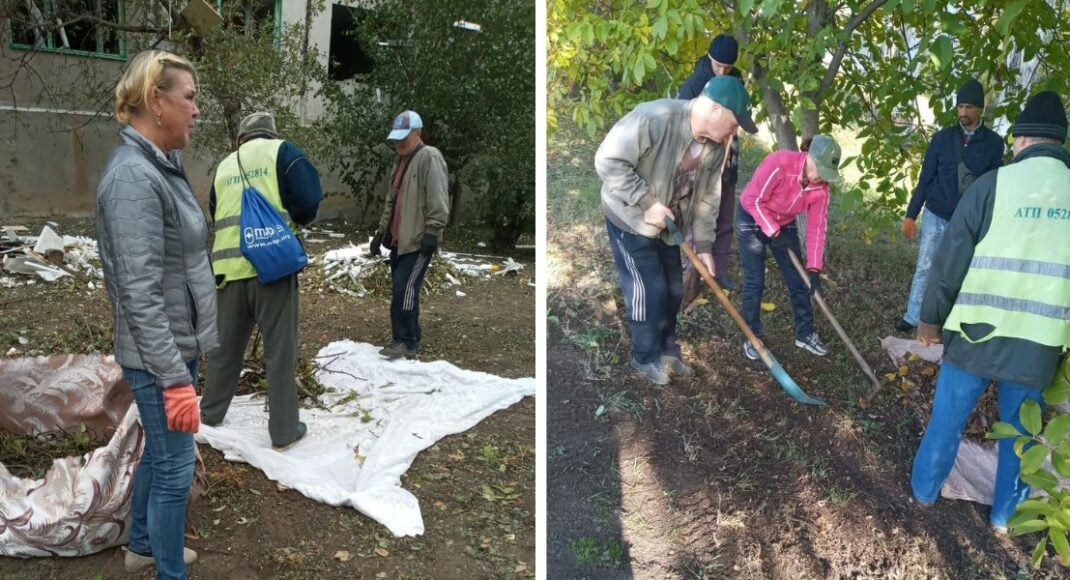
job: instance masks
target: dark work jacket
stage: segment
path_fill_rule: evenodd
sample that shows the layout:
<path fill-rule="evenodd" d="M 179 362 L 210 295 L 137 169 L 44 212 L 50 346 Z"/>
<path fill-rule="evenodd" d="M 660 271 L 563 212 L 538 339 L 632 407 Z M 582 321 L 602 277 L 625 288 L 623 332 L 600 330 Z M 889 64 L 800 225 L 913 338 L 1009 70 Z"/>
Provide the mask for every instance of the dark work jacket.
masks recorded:
<path fill-rule="evenodd" d="M 916 219 L 923 207 L 945 220 L 950 220 L 959 202 L 960 195 L 958 185 L 958 159 L 956 148 L 962 149 L 962 160 L 974 175 L 978 178 L 1001 165 L 1005 149 L 1004 142 L 1000 136 L 983 124 L 975 132 L 968 146 L 962 146 L 964 133 L 962 127 L 957 123 L 953 126 L 942 129 L 934 136 L 926 152 L 919 179 L 908 206 L 906 217 Z"/>
<path fill-rule="evenodd" d="M 965 193 L 946 230 L 931 267 L 920 316 L 923 323 L 941 326 L 950 314 L 974 254 L 975 246 L 986 236 L 991 224 L 997 183 L 1000 173 L 997 169 L 982 176 Z M 1049 387 L 1061 356 L 1061 349 L 1022 339 L 998 337 L 979 343 L 970 343 L 956 331 L 944 331 L 941 336 L 945 346 L 943 360 L 974 375 L 1041 388 Z M 1070 166 L 1070 154 L 1061 145 L 1039 144 L 1028 147 L 1011 161 L 1017 163 L 1040 157 L 1055 157 Z M 969 336 L 982 337 L 991 330 L 991 325 L 969 324 L 962 327 Z"/>

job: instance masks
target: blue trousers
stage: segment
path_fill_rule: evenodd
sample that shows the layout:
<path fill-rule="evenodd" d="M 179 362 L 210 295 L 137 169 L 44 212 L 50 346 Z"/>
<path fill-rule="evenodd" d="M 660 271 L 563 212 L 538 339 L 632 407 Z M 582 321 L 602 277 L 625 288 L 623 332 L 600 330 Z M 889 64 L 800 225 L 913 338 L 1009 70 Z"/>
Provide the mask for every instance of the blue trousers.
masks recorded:
<path fill-rule="evenodd" d="M 905 321 L 915 326 L 919 323 L 922 302 L 927 284 L 928 274 L 933 260 L 942 240 L 943 235 L 949 222 L 929 211 L 925 211 L 920 224 L 920 230 L 918 256 L 914 275 L 908 300 L 907 310 L 903 317 Z"/>
<path fill-rule="evenodd" d="M 935 503 L 942 485 L 953 468 L 963 430 L 970 414 L 987 387 L 990 379 L 969 373 L 944 361 L 940 368 L 931 417 L 914 461 L 911 482 L 914 498 L 923 503 Z M 991 524 L 1006 527 L 1018 504 L 1029 496 L 1029 487 L 1019 478 L 1020 458 L 1014 453 L 1014 438 L 1009 438 L 998 441 L 998 461 L 994 499 L 990 520 Z M 1043 405 L 1040 389 L 1007 382 L 997 382 L 1000 420 L 1012 424 L 1021 432 L 1025 432 L 1019 418 L 1019 410 L 1024 401 L 1031 400 Z"/>
<path fill-rule="evenodd" d="M 736 218 L 737 243 L 744 277 L 742 288 L 742 316 L 756 336 L 764 338 L 760 315 L 761 300 L 764 293 L 766 246 L 770 249 L 782 274 L 788 289 L 794 313 L 795 335 L 797 339 L 804 340 L 814 333 L 813 310 L 810 293 L 805 282 L 792 263 L 786 247 L 773 247 L 771 239 L 761 232 L 753 217 L 740 206 Z M 794 222 L 781 228 L 780 236 L 784 237 L 792 251 L 802 259 L 797 227 Z"/>
<path fill-rule="evenodd" d="M 394 248 L 390 256 L 390 264 L 392 280 L 391 320 L 393 339 L 405 344 L 410 348 L 417 348 L 422 336 L 422 332 L 419 321 L 419 303 L 422 284 L 431 259 L 418 251 L 399 255 Z"/>
<path fill-rule="evenodd" d="M 157 579 L 182 580 L 187 578 L 183 555 L 185 523 L 187 500 L 194 474 L 195 458 L 193 433 L 168 430 L 162 391 L 155 383 L 155 376 L 147 371 L 123 367 L 123 375 L 131 387 L 144 432 L 145 442 L 143 454 L 135 472 L 133 483 L 130 532 L 128 549 L 136 553 L 154 557 Z M 196 358 L 187 366 L 196 381 L 198 362 Z"/>
<path fill-rule="evenodd" d="M 606 224 L 613 256 L 626 305 L 632 342 L 631 353 L 634 360 L 642 365 L 657 361 L 664 355 L 678 357 L 682 356 L 676 333 L 677 316 L 683 296 L 681 253 L 679 247 L 667 244 L 658 239 L 649 238 L 624 231 L 607 219 Z"/>

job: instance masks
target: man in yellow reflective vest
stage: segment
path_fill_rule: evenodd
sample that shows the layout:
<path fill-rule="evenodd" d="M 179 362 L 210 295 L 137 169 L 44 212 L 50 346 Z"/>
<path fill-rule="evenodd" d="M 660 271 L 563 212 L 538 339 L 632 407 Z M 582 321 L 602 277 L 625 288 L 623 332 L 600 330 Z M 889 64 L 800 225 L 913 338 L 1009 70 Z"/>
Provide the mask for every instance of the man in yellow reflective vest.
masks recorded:
<path fill-rule="evenodd" d="M 296 224 L 308 224 L 315 219 L 323 194 L 318 172 L 300 149 L 291 142 L 278 139 L 274 118 L 269 112 L 248 114 L 240 123 L 237 136 L 238 148 L 217 166 L 209 202 L 215 233 L 212 261 L 217 284 L 219 347 L 208 354 L 204 396 L 200 405 L 203 424 L 216 426 L 222 423 L 235 393 L 243 366 L 245 350 L 254 326 L 259 326 L 263 338 L 269 412 L 268 429 L 272 445 L 281 448 L 293 444 L 305 435 L 307 428 L 299 419 L 296 377 L 298 316 L 298 282 L 296 273 L 268 284 L 259 283 L 255 267 L 241 255 L 239 238 L 243 186 L 238 159 L 249 184 L 258 190 L 296 231 Z"/>
<path fill-rule="evenodd" d="M 912 483 L 914 498 L 925 506 L 934 502 L 952 468 L 965 422 L 990 381 L 997 383 L 1001 421 L 1010 423 L 1025 434 L 1018 412 L 1026 400 L 1042 405 L 1041 393 L 1053 380 L 1059 362 L 1070 344 L 1070 156 L 1063 145 L 1067 136 L 1067 119 L 1063 103 L 1055 92 L 1045 91 L 1031 97 L 1012 127 L 1014 158 L 1009 165 L 984 174 L 966 191 L 950 221 L 934 262 L 922 305 L 918 340 L 926 344 L 944 341 L 944 352 L 930 420 L 914 461 Z M 1029 487 L 1019 477 L 1021 460 L 1014 451 L 1014 438 L 1000 440 L 994 499 L 989 521 L 996 533 L 1005 533 L 1018 504 L 1029 496 Z"/>
<path fill-rule="evenodd" d="M 391 181 L 379 227 L 370 244 L 372 256 L 379 256 L 383 245 L 389 248 L 392 279 L 391 319 L 393 343 L 380 350 L 380 354 L 390 360 L 416 356 L 422 336 L 419 321 L 419 299 L 423 280 L 431 259 L 439 245 L 449 212 L 447 166 L 439 150 L 422 142 L 422 118 L 415 111 L 404 111 L 395 118 L 387 140 L 392 143 L 398 155 L 391 174 Z"/>

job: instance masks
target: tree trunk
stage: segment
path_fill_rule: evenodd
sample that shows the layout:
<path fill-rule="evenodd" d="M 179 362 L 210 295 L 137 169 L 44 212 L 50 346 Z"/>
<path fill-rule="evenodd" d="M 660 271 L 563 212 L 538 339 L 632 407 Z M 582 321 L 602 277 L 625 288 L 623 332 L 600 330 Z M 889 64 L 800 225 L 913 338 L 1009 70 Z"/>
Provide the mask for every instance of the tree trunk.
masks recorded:
<path fill-rule="evenodd" d="M 798 150 L 797 135 L 783 98 L 775 89 L 771 87 L 763 67 L 755 61 L 753 68 L 753 76 L 762 94 L 763 99 L 777 144 L 777 148 L 781 150 Z"/>

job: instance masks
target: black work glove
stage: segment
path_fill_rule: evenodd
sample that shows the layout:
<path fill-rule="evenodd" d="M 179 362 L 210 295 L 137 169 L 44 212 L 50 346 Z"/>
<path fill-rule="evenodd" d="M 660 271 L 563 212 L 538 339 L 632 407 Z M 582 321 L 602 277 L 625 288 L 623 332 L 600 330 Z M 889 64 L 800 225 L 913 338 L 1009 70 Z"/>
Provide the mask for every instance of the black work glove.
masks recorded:
<path fill-rule="evenodd" d="M 421 242 L 421 246 L 420 250 L 421 254 L 427 257 L 431 257 L 438 248 L 438 238 L 433 234 L 425 233 Z"/>
<path fill-rule="evenodd" d="M 821 286 L 820 271 L 816 270 L 809 270 L 808 274 L 810 285 L 810 293 L 811 295 L 815 294 L 821 290 Z"/>
<path fill-rule="evenodd" d="M 382 234 L 377 231 L 374 235 L 370 243 L 369 248 L 371 255 L 376 258 L 381 258 L 381 252 Z"/>
<path fill-rule="evenodd" d="M 774 248 L 780 249 L 783 248 L 788 248 L 790 241 L 788 236 L 784 234 L 783 230 L 780 230 L 774 237 L 770 238 L 770 245 Z"/>

